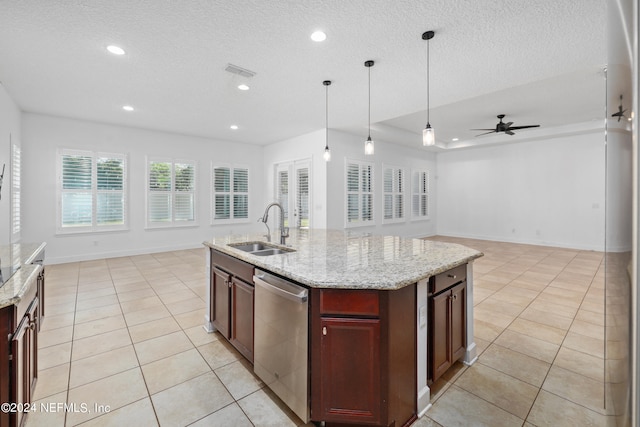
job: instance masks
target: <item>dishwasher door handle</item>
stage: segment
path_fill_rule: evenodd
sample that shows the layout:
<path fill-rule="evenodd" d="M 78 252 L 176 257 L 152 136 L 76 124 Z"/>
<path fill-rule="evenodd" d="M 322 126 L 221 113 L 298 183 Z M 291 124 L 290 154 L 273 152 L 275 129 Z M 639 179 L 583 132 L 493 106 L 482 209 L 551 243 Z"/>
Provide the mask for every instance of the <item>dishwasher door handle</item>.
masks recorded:
<path fill-rule="evenodd" d="M 254 275 L 254 282 L 256 286 L 259 286 L 269 292 L 293 301 L 301 303 L 306 303 L 308 299 L 308 290 L 296 285 L 288 283 L 270 283 L 265 280 L 263 276 Z"/>

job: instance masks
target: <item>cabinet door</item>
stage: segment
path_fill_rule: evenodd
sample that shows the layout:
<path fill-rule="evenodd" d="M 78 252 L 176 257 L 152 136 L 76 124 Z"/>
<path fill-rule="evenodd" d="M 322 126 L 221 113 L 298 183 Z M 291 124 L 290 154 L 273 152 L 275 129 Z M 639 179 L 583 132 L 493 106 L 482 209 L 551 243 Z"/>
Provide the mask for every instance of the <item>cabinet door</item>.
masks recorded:
<path fill-rule="evenodd" d="M 452 363 L 464 356 L 466 349 L 466 321 L 465 317 L 466 295 L 466 281 L 457 285 L 451 289 L 451 341 Z"/>
<path fill-rule="evenodd" d="M 320 416 L 315 418 L 325 421 L 333 421 L 355 423 L 379 423 L 381 414 L 380 353 L 380 319 L 340 318 L 323 317 L 320 322 L 321 330 L 321 382 L 320 386 L 321 412 Z"/>
<path fill-rule="evenodd" d="M 249 361 L 253 363 L 254 332 L 254 286 L 245 282 L 238 278 L 232 276 L 231 283 L 232 283 L 231 290 L 231 334 L 230 341 Z"/>
<path fill-rule="evenodd" d="M 31 401 L 31 388 L 35 379 L 33 370 L 36 362 L 32 359 L 37 358 L 35 344 L 36 323 L 32 322 L 28 312 L 22 319 L 11 339 L 11 393 L 10 402 L 15 403 L 20 407 Z M 24 412 L 18 411 L 10 414 L 11 420 L 11 425 L 18 426 L 22 423 Z M 37 299 L 33 301 L 37 304 Z"/>
<path fill-rule="evenodd" d="M 212 289 L 211 296 L 212 300 L 210 304 L 212 312 L 210 314 L 213 325 L 227 340 L 230 336 L 230 298 L 231 276 L 223 270 L 213 267 L 212 272 Z"/>
<path fill-rule="evenodd" d="M 446 291 L 429 299 L 430 318 L 429 337 L 430 348 L 428 352 L 430 356 L 429 370 L 431 374 L 430 377 L 432 381 L 436 380 L 452 365 L 451 352 L 451 336 L 450 307 L 450 301 L 451 291 Z"/>

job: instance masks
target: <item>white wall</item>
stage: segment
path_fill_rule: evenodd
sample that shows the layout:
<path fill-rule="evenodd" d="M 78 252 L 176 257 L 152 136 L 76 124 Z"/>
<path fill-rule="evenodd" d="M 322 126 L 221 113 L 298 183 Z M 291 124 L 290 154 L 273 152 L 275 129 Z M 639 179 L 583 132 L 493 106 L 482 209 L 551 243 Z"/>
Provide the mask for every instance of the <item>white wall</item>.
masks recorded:
<path fill-rule="evenodd" d="M 604 130 L 595 130 L 587 134 L 550 138 L 540 140 L 438 153 L 438 234 L 494 240 L 595 250 L 603 250 L 605 210 Z"/>
<path fill-rule="evenodd" d="M 416 142 L 417 149 L 375 140 L 375 156 L 364 156 L 364 137 L 349 134 L 337 131 L 330 131 L 329 142 L 332 154 L 332 159 L 327 166 L 327 197 L 328 201 L 327 228 L 341 229 L 345 228 L 345 158 L 352 160 L 366 161 L 375 163 L 374 172 L 374 210 L 375 226 L 349 228 L 355 232 L 370 232 L 378 234 L 396 235 L 408 237 L 421 237 L 434 235 L 436 231 L 436 203 L 438 188 L 433 178 L 436 174 L 436 161 L 435 154 L 422 149 L 421 140 L 418 136 Z M 431 216 L 428 220 L 413 221 L 409 220 L 398 224 L 382 224 L 383 210 L 382 199 L 383 179 L 382 168 L 383 164 L 405 168 L 407 175 L 407 189 L 410 190 L 410 169 L 426 169 L 430 171 L 432 179 L 430 188 Z M 410 205 L 406 205 L 406 212 L 409 218 L 411 212 Z M 411 193 L 407 193 L 408 200 Z"/>
<path fill-rule="evenodd" d="M 22 241 L 47 241 L 47 263 L 55 263 L 199 247 L 201 243 L 215 235 L 256 231 L 258 226 L 252 218 L 258 217 L 264 204 L 262 193 L 263 162 L 262 147 L 110 125 L 27 113 L 22 115 L 22 128 L 23 180 L 22 184 L 23 218 Z M 56 235 L 56 154 L 58 148 L 71 148 L 128 154 L 129 192 L 129 230 L 124 232 L 96 233 L 77 235 Z M 145 230 L 145 211 L 146 155 L 179 159 L 197 159 L 197 208 L 198 226 L 186 228 L 159 229 Z M 249 222 L 244 224 L 209 226 L 210 188 L 210 164 L 212 160 L 245 165 L 250 167 L 250 191 Z"/>
<path fill-rule="evenodd" d="M 21 114 L 19 109 L 15 103 L 6 91 L 3 85 L 0 82 L 0 174 L 4 163 L 6 165 L 2 188 L 0 195 L 0 245 L 4 245 L 10 243 L 10 225 L 11 217 L 10 213 L 11 165 L 11 141 L 20 143 L 21 134 Z"/>
<path fill-rule="evenodd" d="M 266 201 L 274 201 L 274 195 L 275 165 L 280 163 L 306 159 L 312 159 L 311 172 L 311 207 L 312 211 L 311 228 L 327 228 L 327 202 L 326 163 L 322 156 L 325 144 L 325 129 L 317 131 L 269 145 L 264 148 L 264 185 L 263 190 Z M 275 219 L 276 215 L 270 217 Z"/>

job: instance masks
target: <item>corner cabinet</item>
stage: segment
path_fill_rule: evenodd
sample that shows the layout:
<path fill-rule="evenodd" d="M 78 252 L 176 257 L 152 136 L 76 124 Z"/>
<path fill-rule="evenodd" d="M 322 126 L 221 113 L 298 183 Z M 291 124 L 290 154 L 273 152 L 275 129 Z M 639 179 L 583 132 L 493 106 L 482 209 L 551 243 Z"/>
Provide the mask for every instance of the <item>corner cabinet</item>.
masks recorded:
<path fill-rule="evenodd" d="M 254 266 L 212 249 L 211 254 L 211 292 L 210 311 L 209 315 L 213 325 L 243 356 L 253 363 L 254 319 L 254 291 L 253 278 Z"/>
<path fill-rule="evenodd" d="M 408 425 L 415 420 L 416 397 L 415 392 L 416 360 L 415 325 L 415 285 L 392 291 L 311 289 L 311 419 L 317 423 L 323 422 L 329 426 L 343 423 L 357 425 L 387 426 L 392 425 Z"/>
<path fill-rule="evenodd" d="M 429 350 L 428 373 L 430 383 L 435 381 L 457 361 L 465 355 L 466 347 L 466 264 L 465 264 L 429 279 Z"/>

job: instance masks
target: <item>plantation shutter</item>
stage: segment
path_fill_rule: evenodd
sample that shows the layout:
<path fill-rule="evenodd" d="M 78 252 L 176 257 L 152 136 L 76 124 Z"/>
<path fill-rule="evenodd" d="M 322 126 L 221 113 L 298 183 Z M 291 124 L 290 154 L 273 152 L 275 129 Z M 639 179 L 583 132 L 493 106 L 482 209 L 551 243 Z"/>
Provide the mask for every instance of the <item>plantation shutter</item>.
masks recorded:
<path fill-rule="evenodd" d="M 248 219 L 249 211 L 249 170 L 243 167 L 215 166 L 213 169 L 212 179 L 213 195 L 213 221 L 236 220 L 244 220 Z"/>
<path fill-rule="evenodd" d="M 92 225 L 93 210 L 92 183 L 92 156 L 67 154 L 62 156 L 62 174 L 61 223 L 62 227 L 88 226 Z"/>
<path fill-rule="evenodd" d="M 429 175 L 428 171 L 413 171 L 412 188 L 412 213 L 415 218 L 427 218 L 429 214 L 429 202 L 428 198 L 429 194 Z"/>
<path fill-rule="evenodd" d="M 21 149 L 20 145 L 12 143 L 11 147 L 12 151 L 11 156 L 11 190 L 10 194 L 11 202 L 11 242 L 15 242 L 20 239 L 21 227 Z"/>
<path fill-rule="evenodd" d="M 175 199 L 174 203 L 175 221 L 195 221 L 195 165 L 190 163 L 175 163 L 174 167 L 175 183 Z"/>
<path fill-rule="evenodd" d="M 149 166 L 148 208 L 148 220 L 151 222 L 170 222 L 172 218 L 172 164 L 168 162 L 150 161 Z"/>
<path fill-rule="evenodd" d="M 283 208 L 284 214 L 284 226 L 289 227 L 289 185 L 289 173 L 288 169 L 277 171 L 277 193 L 276 198 Z"/>
<path fill-rule="evenodd" d="M 248 219 L 248 169 L 240 168 L 233 168 L 233 180 L 234 184 L 233 189 L 233 219 Z"/>
<path fill-rule="evenodd" d="M 369 222 L 373 222 L 373 165 L 369 163 L 352 161 L 348 161 L 346 165 L 346 223 L 354 225 L 364 225 Z"/>
<path fill-rule="evenodd" d="M 296 196 L 297 194 L 296 201 L 297 205 L 296 207 L 297 213 L 295 226 L 298 228 L 308 228 L 310 220 L 309 211 L 310 198 L 309 189 L 309 167 L 302 167 L 297 169 L 296 170 Z"/>
<path fill-rule="evenodd" d="M 125 178 L 124 174 L 125 166 L 124 158 L 113 158 L 102 156 L 97 158 L 97 198 L 96 202 L 97 220 L 97 225 L 123 225 L 125 222 L 125 207 L 124 192 Z"/>

